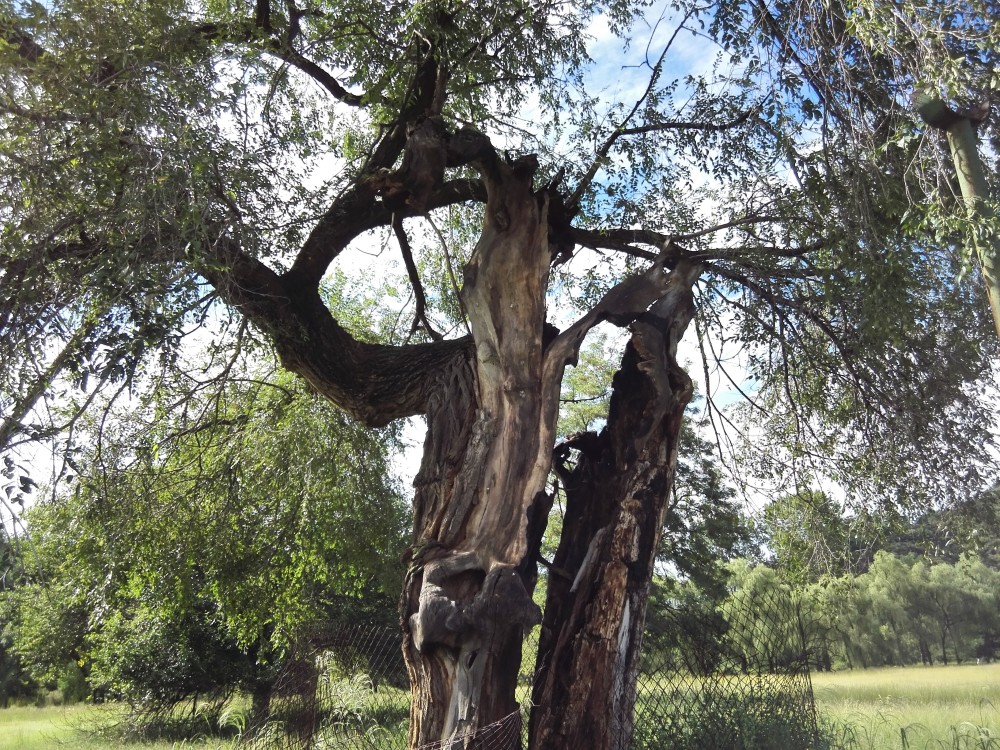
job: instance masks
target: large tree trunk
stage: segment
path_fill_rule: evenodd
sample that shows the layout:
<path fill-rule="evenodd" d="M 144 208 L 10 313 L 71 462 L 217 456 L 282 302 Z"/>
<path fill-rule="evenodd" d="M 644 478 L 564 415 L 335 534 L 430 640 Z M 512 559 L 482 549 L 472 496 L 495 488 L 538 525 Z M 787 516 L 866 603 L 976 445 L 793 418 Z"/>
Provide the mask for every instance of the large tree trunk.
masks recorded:
<path fill-rule="evenodd" d="M 451 741 L 453 747 L 494 746 L 500 736 L 511 738 L 501 746 L 514 746 L 522 733 L 515 689 L 524 629 L 540 621 L 540 612 L 532 600 L 527 521 L 537 498 L 542 496 L 549 468 L 557 395 L 543 386 L 544 297 L 549 263 L 544 196 L 532 190 L 533 161 L 509 164 L 496 159 L 483 166 L 488 195 L 485 227 L 466 273 L 463 294 L 476 344 L 468 357 L 455 363 L 427 410 L 428 431 L 422 468 L 416 479 L 414 542 L 403 598 L 404 647 L 412 688 L 410 747 L 436 741 Z"/>
<path fill-rule="evenodd" d="M 674 361 L 674 349 L 690 315 L 690 289 L 698 270 L 684 260 L 671 272 L 666 265 L 678 261 L 678 249 L 668 244 L 646 271 L 623 280 L 566 331 L 546 335 L 545 300 L 553 250 L 563 252 L 568 219 L 562 211 L 547 212 L 556 188 L 534 189 L 535 157 L 509 162 L 499 157 L 486 137 L 468 128 L 453 134 L 427 122 L 414 130 L 435 136 L 408 141 L 409 152 L 400 170 L 364 180 L 330 209 L 292 270 L 279 275 L 223 237 L 215 248 L 219 261 L 203 270 L 222 295 L 271 336 L 284 365 L 307 379 L 317 391 L 373 426 L 422 412 L 429 427 L 414 500 L 414 534 L 402 599 L 403 648 L 412 689 L 410 747 L 439 742 L 448 747 L 519 747 L 522 726 L 515 691 L 524 631 L 541 620 L 533 599 L 538 548 L 552 499 L 547 493 L 563 372 L 576 358 L 586 333 L 601 321 L 633 326 L 632 344 L 618 379 L 608 431 L 596 456 L 582 456 L 575 473 L 587 479 L 570 492 L 571 514 L 557 564 L 578 580 L 575 586 L 551 586 L 543 655 L 550 679 L 535 692 L 545 703 L 537 708 L 533 732 L 538 747 L 607 747 L 628 736 L 646 595 L 664 505 L 669 492 L 681 416 L 690 384 Z M 322 269 L 358 231 L 387 222 L 387 203 L 372 203 L 368 214 L 359 210 L 381 189 L 401 213 L 425 209 L 451 188 L 440 183 L 442 167 L 467 164 L 479 170 L 487 199 L 483 232 L 466 270 L 462 294 L 473 334 L 470 338 L 399 347 L 365 343 L 352 337 L 330 314 L 317 289 Z M 562 668 L 589 676 L 575 684 L 552 678 Z M 605 720 L 607 725 L 591 736 L 586 728 Z M 571 715 L 582 722 L 569 728 Z"/>
<path fill-rule="evenodd" d="M 627 748 L 631 740 L 637 676 L 649 586 L 662 529 L 662 517 L 673 485 L 681 420 L 692 393 L 691 380 L 676 362 L 676 347 L 694 312 L 690 290 L 698 269 L 677 269 L 672 291 L 633 324 L 631 339 L 615 379 L 609 419 L 603 432 L 578 435 L 561 446 L 558 463 L 575 456 L 575 467 L 561 466 L 567 505 L 562 535 L 549 580 L 539 652 L 530 734 L 532 750 L 561 750 L 565 748 Z"/>
<path fill-rule="evenodd" d="M 681 416 L 691 385 L 673 361 L 675 345 L 690 317 L 690 287 L 698 272 L 691 266 L 668 274 L 661 263 L 613 288 L 595 308 L 562 334 L 544 338 L 547 277 L 551 258 L 547 223 L 548 191 L 533 191 L 534 159 L 529 157 L 509 164 L 492 155 L 478 162 L 488 193 L 484 230 L 466 272 L 463 293 L 475 345 L 438 374 L 442 386 L 428 402 L 425 454 L 416 482 L 414 541 L 403 596 L 404 649 L 412 687 L 410 746 L 443 741 L 450 747 L 520 747 L 521 721 L 515 691 L 524 631 L 541 620 L 530 593 L 535 583 L 535 561 L 551 498 L 545 491 L 551 469 L 560 385 L 565 364 L 574 361 L 585 334 L 601 320 L 635 321 L 633 341 L 617 384 L 612 419 L 617 435 L 608 443 L 617 454 L 606 467 L 592 469 L 594 485 L 585 504 L 578 501 L 582 526 L 569 522 L 567 549 L 596 551 L 579 575 L 586 583 L 563 594 L 548 622 L 562 632 L 601 633 L 609 650 L 586 668 L 595 678 L 588 683 L 542 693 L 560 704 L 544 708 L 537 727 L 551 747 L 612 747 L 581 729 L 568 744 L 551 744 L 566 730 L 553 728 L 562 707 L 570 706 L 577 716 L 588 689 L 602 690 L 606 700 L 590 699 L 616 711 L 615 728 L 627 737 L 645 601 L 662 511 L 669 490 Z M 582 562 L 564 554 L 563 566 L 579 571 Z M 597 510 L 618 505 L 621 514 Z M 579 652 L 581 661 L 599 655 Z"/>

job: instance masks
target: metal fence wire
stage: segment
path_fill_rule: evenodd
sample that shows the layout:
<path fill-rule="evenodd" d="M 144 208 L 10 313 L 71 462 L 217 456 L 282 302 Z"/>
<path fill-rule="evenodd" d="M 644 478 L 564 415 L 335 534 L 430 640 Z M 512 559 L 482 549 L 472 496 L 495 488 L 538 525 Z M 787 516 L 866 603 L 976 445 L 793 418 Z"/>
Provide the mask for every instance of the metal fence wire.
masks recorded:
<path fill-rule="evenodd" d="M 786 592 L 756 592 L 755 599 L 729 611 L 716 605 L 668 601 L 650 605 L 638 683 L 632 750 L 806 750 L 816 745 L 816 721 L 805 640 L 798 611 Z M 342 748 L 349 750 L 406 750 L 409 695 L 399 633 L 392 628 L 358 625 L 318 624 L 304 635 L 275 685 L 268 722 L 245 733 L 240 747 L 254 750 Z M 486 750 L 507 750 L 526 746 L 527 717 L 537 643 L 537 629 L 526 640 L 519 678 L 523 710 L 476 732 L 475 736 L 426 748 L 454 748 L 472 746 Z"/>

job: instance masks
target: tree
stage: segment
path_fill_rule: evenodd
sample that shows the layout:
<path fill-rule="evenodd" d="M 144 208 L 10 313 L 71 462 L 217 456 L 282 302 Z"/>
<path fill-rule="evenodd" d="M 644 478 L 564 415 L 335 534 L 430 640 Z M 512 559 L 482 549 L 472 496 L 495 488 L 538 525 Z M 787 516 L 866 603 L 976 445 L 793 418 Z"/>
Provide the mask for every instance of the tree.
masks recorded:
<path fill-rule="evenodd" d="M 915 174 L 935 176 L 935 142 L 897 137 L 913 120 L 903 101 L 912 81 L 891 76 L 893 57 L 851 33 L 852 4 L 678 3 L 678 15 L 660 18 L 642 2 L 456 2 L 288 4 L 152 0 L 131 5 L 75 0 L 44 4 L 5 0 L 0 18 L 2 175 L 4 193 L 1 319 L 5 418 L 3 446 L 72 428 L 98 386 L 127 388 L 141 363 L 156 353 L 168 368 L 194 323 L 212 323 L 223 342 L 242 342 L 249 327 L 218 310 L 217 299 L 272 345 L 284 366 L 342 408 L 373 427 L 420 413 L 427 423 L 402 603 L 405 650 L 413 695 L 410 745 L 451 739 L 483 729 L 520 734 L 515 684 L 522 632 L 543 617 L 530 597 L 546 517 L 561 381 L 589 330 L 602 321 L 629 328 L 603 429 L 578 436 L 561 460 L 567 511 L 556 555 L 545 603 L 530 731 L 532 748 L 627 746 L 647 595 L 692 382 L 677 361 L 677 347 L 694 315 L 705 359 L 727 364 L 727 344 L 745 346 L 756 420 L 779 447 L 765 455 L 817 461 L 850 491 L 949 492 L 980 483 L 992 460 L 989 443 L 992 338 L 981 292 L 965 275 L 954 232 L 906 236 L 909 204 L 937 198 Z M 390 344 L 350 326 L 322 290 L 323 276 L 357 248 L 392 240 L 412 289 L 411 321 Z M 600 28 L 637 54 L 635 94 L 604 104 L 584 40 Z M 671 59 L 689 32 L 711 39 L 719 59 L 688 77 Z M 69 379 L 76 404 L 52 424 L 37 425 L 42 399 Z M 989 15 L 952 5 L 936 30 L 945 35 L 989 21 Z M 970 55 L 964 64 L 979 71 L 989 61 Z M 555 327 L 575 301 L 579 317 Z"/>
<path fill-rule="evenodd" d="M 350 421 L 339 410 L 309 394 L 286 374 L 258 374 L 207 385 L 194 397 L 173 382 L 161 379 L 148 393 L 134 393 L 127 412 L 112 413 L 113 430 L 85 423 L 89 448 L 74 456 L 80 474 L 61 496 L 35 506 L 29 514 L 35 569 L 18 591 L 15 646 L 41 680 L 53 680 L 68 661 L 84 666 L 94 691 L 124 698 L 137 709 L 139 719 L 156 718 L 190 697 L 225 698 L 238 687 L 253 697 L 255 725 L 266 720 L 271 689 L 284 657 L 319 620 L 350 619 L 352 610 L 370 622 L 392 623 L 402 572 L 399 558 L 404 547 L 406 507 L 389 466 L 397 441 L 395 429 L 368 430 Z M 166 409 L 180 397 L 185 403 L 184 412 Z"/>
<path fill-rule="evenodd" d="M 0 578 L 0 622 L 5 623 L 0 629 L 0 708 L 5 708 L 12 699 L 16 700 L 32 696 L 37 691 L 37 686 L 24 668 L 19 657 L 13 650 L 13 634 L 10 627 L 11 617 L 11 592 L 20 582 L 21 578 L 19 560 L 15 549 L 8 539 L 0 537 Z"/>
<path fill-rule="evenodd" d="M 706 426 L 697 420 L 697 405 L 703 398 L 695 392 L 682 421 L 675 477 L 661 521 L 663 525 L 658 562 L 669 569 L 668 576 L 692 579 L 700 589 L 721 588 L 723 575 L 721 564 L 733 557 L 751 557 L 751 531 L 737 500 L 737 493 L 727 480 L 724 469 L 715 452 L 715 445 L 701 436 L 700 431 Z M 559 421 L 559 442 L 555 448 L 556 461 L 554 466 L 558 479 L 563 480 L 567 460 L 571 464 L 577 441 L 586 441 L 603 426 L 608 410 L 615 367 L 607 336 L 597 335 L 594 342 L 582 348 L 578 362 L 565 377 Z M 561 515 L 555 523 L 549 522 L 549 535 L 562 529 Z"/>
<path fill-rule="evenodd" d="M 767 541 L 777 561 L 792 583 L 803 584 L 816 581 L 823 575 L 838 575 L 852 568 L 849 544 L 849 521 L 843 517 L 843 508 L 825 493 L 806 489 L 794 494 L 782 496 L 766 506 L 763 513 L 763 524 Z"/>
<path fill-rule="evenodd" d="M 770 673 L 785 668 L 801 659 L 806 645 L 803 641 L 799 615 L 791 587 L 778 570 L 764 565 L 751 565 L 747 560 L 734 560 L 729 565 L 729 594 L 719 607 L 728 625 L 725 634 L 725 640 L 742 661 L 737 668 L 747 673 Z"/>
<path fill-rule="evenodd" d="M 1000 505 L 997 501 L 997 488 L 991 488 L 969 499 L 964 499 L 942 508 L 932 508 L 920 514 L 913 520 L 902 523 L 887 540 L 887 549 L 899 555 L 914 554 L 955 563 L 966 553 L 976 553 L 995 570 L 1000 562 L 1000 542 L 995 531 L 1000 525 Z"/>

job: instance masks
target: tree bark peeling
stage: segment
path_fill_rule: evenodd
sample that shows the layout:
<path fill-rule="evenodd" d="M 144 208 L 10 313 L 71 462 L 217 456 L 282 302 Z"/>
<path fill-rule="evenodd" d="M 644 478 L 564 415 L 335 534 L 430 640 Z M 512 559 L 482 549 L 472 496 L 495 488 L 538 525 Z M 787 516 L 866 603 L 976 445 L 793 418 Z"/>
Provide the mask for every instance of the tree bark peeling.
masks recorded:
<path fill-rule="evenodd" d="M 471 748 L 500 725 L 505 736 L 520 737 L 515 688 L 524 631 L 540 617 L 529 595 L 537 576 L 535 561 L 551 497 L 546 496 L 564 367 L 575 360 L 586 333 L 601 321 L 632 325 L 632 341 L 616 381 L 607 433 L 594 441 L 596 453 L 582 456 L 574 473 L 580 486 L 568 486 L 569 510 L 555 567 L 577 573 L 575 586 L 551 578 L 540 665 L 548 669 L 545 682 L 535 688 L 546 711 L 534 711 L 533 747 L 612 747 L 610 726 L 630 728 L 643 603 L 665 498 L 671 484 L 680 419 L 691 385 L 675 361 L 676 343 L 690 318 L 690 288 L 700 269 L 677 258 L 676 248 L 667 247 L 647 271 L 616 284 L 589 313 L 556 337 L 545 337 L 545 298 L 552 255 L 547 215 L 551 190 L 532 187 L 537 161 L 531 156 L 508 162 L 500 158 L 482 135 L 470 130 L 450 137 L 428 122 L 413 131 L 411 158 L 380 189 L 397 187 L 403 213 L 424 208 L 441 189 L 441 149 L 448 149 L 447 164 L 473 158 L 487 196 L 481 237 L 465 270 L 463 300 L 470 319 L 471 338 L 404 347 L 376 346 L 355 340 L 332 317 L 300 268 L 281 277 L 234 249 L 217 248 L 226 271 L 214 278 L 222 294 L 271 335 L 284 365 L 307 379 L 320 393 L 372 425 L 423 412 L 428 426 L 421 468 L 415 480 L 414 533 L 401 605 L 404 650 L 412 689 L 410 747 L 436 742 Z M 313 277 L 320 263 L 338 252 L 314 234 Z M 421 162 L 416 151 L 435 151 Z"/>
<path fill-rule="evenodd" d="M 528 521 L 537 496 L 545 487 L 555 415 L 543 413 L 544 389 L 558 389 L 559 382 L 543 383 L 544 300 L 549 262 L 545 201 L 534 194 L 530 164 L 506 164 L 493 154 L 479 162 L 487 192 L 486 218 L 480 239 L 466 270 L 463 294 L 474 342 L 466 359 L 447 375 L 448 388 L 429 400 L 424 462 L 416 481 L 414 545 L 403 605 L 406 654 L 414 693 L 410 746 L 438 740 L 473 747 L 478 733 L 500 720 L 519 722 L 515 690 L 523 632 L 541 619 L 529 591 L 535 579 L 522 573 L 529 548 Z"/>

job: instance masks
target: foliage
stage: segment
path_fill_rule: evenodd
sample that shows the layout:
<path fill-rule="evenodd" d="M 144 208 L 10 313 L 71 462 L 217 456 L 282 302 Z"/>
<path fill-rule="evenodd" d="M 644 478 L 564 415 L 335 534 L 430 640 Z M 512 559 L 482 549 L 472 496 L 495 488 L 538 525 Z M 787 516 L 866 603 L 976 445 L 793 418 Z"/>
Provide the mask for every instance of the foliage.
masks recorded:
<path fill-rule="evenodd" d="M 762 473 L 787 486 L 801 486 L 802 475 L 812 472 L 837 480 L 855 500 L 865 497 L 874 503 L 905 505 L 978 491 L 989 477 L 991 460 L 970 437 L 989 433 L 990 418 L 972 405 L 982 392 L 982 345 L 991 349 L 996 339 L 985 320 L 986 303 L 967 268 L 964 213 L 958 212 L 943 141 L 933 132 L 920 133 L 906 103 L 915 86 L 928 82 L 926 74 L 942 75 L 933 85 L 950 91 L 959 78 L 981 92 L 992 74 L 990 3 L 901 4 L 792 2 L 775 4 L 723 2 L 713 11 L 712 28 L 738 50 L 746 68 L 769 81 L 771 100 L 763 107 L 788 158 L 789 182 L 769 192 L 772 210 L 791 205 L 825 237 L 822 250 L 801 259 L 812 266 L 803 276 L 799 261 L 772 256 L 766 261 L 770 278 L 754 282 L 760 266 L 723 272 L 723 278 L 750 282 L 720 285 L 728 294 L 706 326 L 725 342 L 728 331 L 739 330 L 738 340 L 754 344 L 747 356 L 751 382 L 759 385 L 754 404 L 746 407 L 745 420 L 763 428 L 755 433 L 747 459 L 758 462 Z M 965 35 L 985 54 L 954 58 L 943 56 L 942 48 Z M 971 318 L 953 315 L 970 293 L 977 298 Z M 925 416 L 946 400 L 945 416 L 932 425 Z M 936 215 L 924 222 L 914 217 L 930 206 Z M 991 124 L 983 128 L 984 137 L 996 137 Z M 788 460 L 799 463 L 800 472 L 789 472 Z M 922 57 L 918 75 L 912 56 Z M 957 482 L 940 482 L 946 474 Z"/>
<path fill-rule="evenodd" d="M 910 556 L 903 557 L 879 550 L 865 572 L 824 573 L 813 579 L 791 578 L 785 569 L 738 559 L 720 567 L 716 577 L 726 585 L 721 592 L 715 584 L 702 588 L 693 581 L 658 579 L 652 593 L 644 659 L 648 663 L 667 663 L 695 674 L 710 674 L 732 663 L 739 669 L 776 670 L 802 657 L 804 651 L 813 669 L 865 668 L 894 665 L 984 662 L 1000 658 L 999 571 L 968 552 L 954 562 Z"/>
<path fill-rule="evenodd" d="M 529 436 L 509 428 L 486 438 L 475 420 L 496 418 L 475 396 L 555 398 L 564 361 L 574 362 L 582 334 L 602 320 L 622 327 L 654 312 L 655 296 L 633 309 L 630 289 L 695 277 L 696 331 L 707 381 L 722 377 L 742 395 L 747 471 L 787 489 L 830 477 L 855 501 L 904 507 L 964 497 L 996 476 L 996 341 L 973 273 L 942 141 L 917 127 L 908 96 L 926 85 L 954 96 L 996 91 L 993 2 L 901 3 L 718 0 L 714 2 L 503 0 L 364 3 L 336 0 L 310 3 L 74 0 L 0 0 L 0 254 L 0 452 L 55 438 L 68 466 L 100 469 L 80 474 L 77 494 L 35 516 L 86 551 L 78 556 L 46 553 L 56 587 L 55 622 L 93 642 L 114 610 L 169 630 L 197 611 L 243 649 L 280 650 L 302 622 L 334 605 L 330 594 L 389 589 L 374 558 L 395 552 L 399 516 L 386 507 L 382 453 L 354 450 L 373 438 L 283 400 L 291 384 L 258 388 L 231 364 L 240 348 L 266 339 L 284 364 L 329 399 L 374 427 L 419 414 L 436 415 L 420 486 L 442 497 L 415 505 L 423 530 L 444 528 L 451 511 L 501 507 L 476 495 L 488 455 L 536 449 L 524 502 L 541 501 L 555 409 L 535 409 Z M 693 578 L 741 542 L 730 497 L 690 433 L 693 455 L 679 470 L 698 492 L 677 491 L 666 518 L 670 561 Z M 510 223 L 498 169 L 537 189 L 523 206 L 544 209 L 537 233 L 538 285 L 528 290 L 481 261 Z M 388 292 L 368 319 L 353 320 L 342 296 L 324 294 L 324 279 L 351 262 Z M 211 336 L 212 380 L 233 382 L 210 396 L 207 380 L 159 397 L 144 393 L 143 373 L 163 380 L 167 393 L 186 380 L 185 337 Z M 496 383 L 493 349 L 514 339 L 530 348 L 525 381 Z M 766 585 L 794 595 L 776 570 L 732 568 L 744 595 Z M 538 314 L 523 341 L 495 328 L 498 312 Z M 636 368 L 672 394 L 688 393 L 682 378 L 642 359 Z M 581 309 L 588 312 L 553 351 L 551 324 Z M 910 565 L 907 587 L 932 590 L 940 574 Z M 833 555 L 821 565 L 799 565 L 803 581 L 839 571 Z M 733 422 L 708 393 L 706 411 L 718 434 Z M 496 310 L 463 308 L 459 280 Z M 408 282 L 390 280 L 380 257 L 401 258 Z M 240 399 L 264 401 L 273 417 L 249 417 Z M 497 539 L 504 550 L 535 550 L 538 539 Z M 62 573 L 62 562 L 81 557 L 109 563 Z M 928 638 L 936 613 L 926 606 L 913 614 Z M 610 97 L 600 57 L 620 64 Z M 651 397 L 634 408 L 645 419 L 663 420 Z M 306 500 L 316 490 L 335 505 L 317 514 Z M 981 133 L 998 154 L 996 122 L 986 121 Z M 311 460 L 309 450 L 350 459 L 346 463 Z M 567 543 L 587 548 L 599 525 Z M 874 570 L 898 584 L 895 568 L 879 562 Z M 275 538 L 276 564 L 261 562 Z M 683 56 L 693 35 L 698 59 Z"/>
<path fill-rule="evenodd" d="M 51 682 L 69 657 L 83 665 L 94 688 L 144 706 L 169 707 L 192 695 L 225 694 L 237 686 L 252 691 L 308 624 L 333 614 L 348 618 L 352 606 L 372 617 L 390 618 L 400 571 L 385 560 L 399 559 L 406 513 L 388 466 L 395 433 L 363 431 L 280 374 L 272 379 L 247 379 L 189 397 L 182 412 L 167 413 L 164 407 L 178 396 L 165 382 L 133 400 L 128 413 L 117 413 L 112 430 L 94 432 L 91 453 L 76 456 L 76 488 L 31 510 L 31 541 L 41 572 L 17 592 L 19 622 L 15 629 L 16 647 L 40 680 Z"/>
<path fill-rule="evenodd" d="M 21 582 L 20 562 L 14 547 L 5 536 L 0 535 L 0 577 L 0 708 L 6 708 L 12 700 L 17 702 L 34 696 L 38 687 L 24 668 L 18 655 L 12 648 L 14 635 L 10 626 L 12 621 L 13 597 L 12 592 Z"/>
<path fill-rule="evenodd" d="M 909 557 L 901 558 L 883 551 L 877 553 L 869 570 L 865 574 L 828 577 L 801 589 L 817 667 L 824 669 L 840 666 L 867 667 L 889 665 L 927 664 L 992 660 L 998 657 L 1000 625 L 997 615 L 997 587 L 1000 583 L 1000 572 L 967 555 L 952 563 Z"/>
<path fill-rule="evenodd" d="M 1000 499 L 997 486 L 971 497 L 972 498 L 919 514 L 915 519 L 895 526 L 887 536 L 885 543 L 887 549 L 899 555 L 919 555 L 955 563 L 963 553 L 975 553 L 988 565 L 995 569 L 1000 567 L 1000 536 L 996 533 L 1000 526 Z"/>
<path fill-rule="evenodd" d="M 782 496 L 767 505 L 763 513 L 762 524 L 767 543 L 790 580 L 799 584 L 815 580 L 823 575 L 837 575 L 853 568 L 848 545 L 850 536 L 849 523 L 844 517 L 842 508 L 826 494 L 818 491 L 805 490 L 795 494 Z"/>
<path fill-rule="evenodd" d="M 185 322 L 207 311 L 203 276 L 219 270 L 220 231 L 249 255 L 284 271 L 329 202 L 360 177 L 414 90 L 419 62 L 431 49 L 448 72 L 444 116 L 448 123 L 483 123 L 511 151 L 534 150 L 578 184 L 580 224 L 606 231 L 608 247 L 625 255 L 622 263 L 577 262 L 558 267 L 553 290 L 585 305 L 650 252 L 615 238 L 616 227 L 642 225 L 653 243 L 673 236 L 708 264 L 699 292 L 700 335 L 707 363 L 727 367 L 726 342 L 738 338 L 757 389 L 753 420 L 768 414 L 767 439 L 791 449 L 755 452 L 766 474 L 781 471 L 765 457 L 812 461 L 847 486 L 904 500 L 931 486 L 940 495 L 981 483 L 991 461 L 976 437 L 988 433 L 992 411 L 980 408 L 993 377 L 987 365 L 993 346 L 977 284 L 964 269 L 958 233 L 907 217 L 922 206 L 949 206 L 941 144 L 916 130 L 904 99 L 916 85 L 991 92 L 994 49 L 989 3 L 955 1 L 934 12 L 921 1 L 888 10 L 872 3 L 783 3 L 769 9 L 754 3 L 680 4 L 677 36 L 662 35 L 671 19 L 626 2 L 562 4 L 504 3 L 472 10 L 453 3 L 390 4 L 386 9 L 324 2 L 306 12 L 267 7 L 268 18 L 247 18 L 239 5 L 148 1 L 131 7 L 66 0 L 52 6 L 11 2 L 4 8 L 2 155 L 8 207 L 3 219 L 5 285 L 2 390 L 15 418 L 3 427 L 17 443 L 54 434 L 72 423 L 71 413 L 49 425 L 26 419 L 43 391 L 56 392 L 62 379 L 104 385 L 132 377 L 139 362 L 156 352 L 167 361 L 176 356 Z M 651 74 L 629 120 L 626 98 L 603 105 L 592 93 L 599 70 L 588 58 L 588 36 L 599 28 L 665 56 L 638 66 Z M 427 306 L 455 326 L 462 314 L 453 292 L 472 241 L 457 205 L 433 219 L 456 244 L 444 254 L 433 230 L 415 248 L 430 289 Z M 687 34 L 699 35 L 718 52 L 688 76 L 667 64 Z M 536 102 L 535 130 L 516 117 L 517 107 Z"/>
<path fill-rule="evenodd" d="M 816 667 L 827 671 L 836 666 L 869 666 L 994 658 L 1000 642 L 994 608 L 997 569 L 991 519 L 996 510 L 992 489 L 953 506 L 926 511 L 915 518 L 849 516 L 825 494 L 808 491 L 780 498 L 763 510 L 762 543 L 773 553 L 769 561 L 795 589 L 808 618 Z"/>

